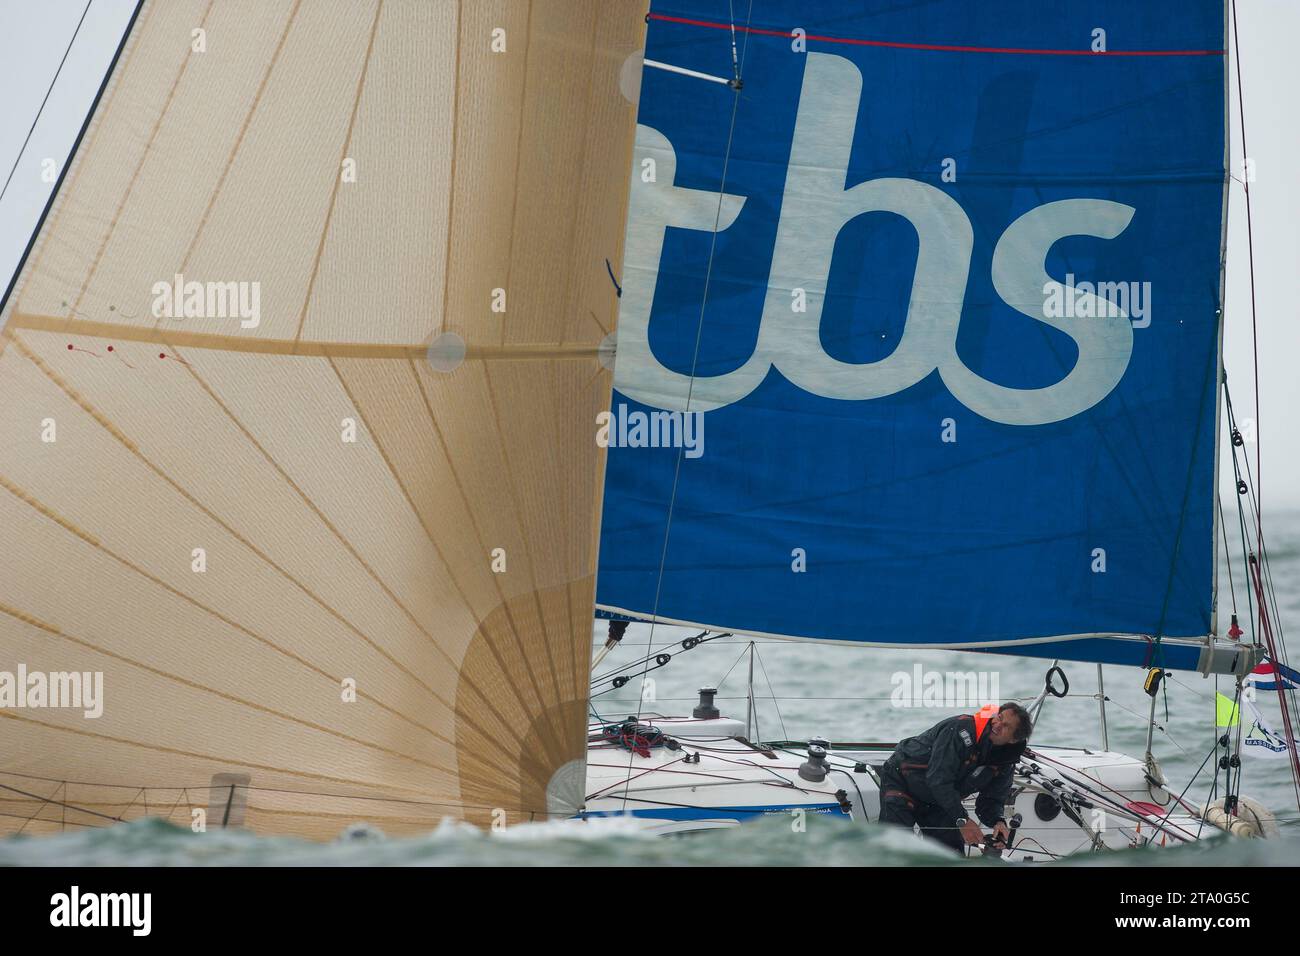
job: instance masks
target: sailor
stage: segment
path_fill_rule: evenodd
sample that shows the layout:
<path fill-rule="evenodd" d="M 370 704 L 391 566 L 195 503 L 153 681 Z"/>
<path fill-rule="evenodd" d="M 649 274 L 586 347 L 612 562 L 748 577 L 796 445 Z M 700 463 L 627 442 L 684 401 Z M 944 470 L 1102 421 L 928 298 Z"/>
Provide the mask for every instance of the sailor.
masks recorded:
<path fill-rule="evenodd" d="M 1006 842 L 1010 832 L 1003 813 L 1012 785 L 1015 765 L 1025 750 L 1032 726 L 1028 712 L 1016 702 L 985 706 L 975 714 L 946 718 L 921 734 L 901 741 L 881 769 L 881 821 L 911 828 L 918 824 L 922 834 L 938 840 L 961 854 L 965 846 L 985 842 L 979 823 L 968 819 L 961 799 L 978 792 L 975 812 L 981 822 L 992 828 L 997 841 Z"/>

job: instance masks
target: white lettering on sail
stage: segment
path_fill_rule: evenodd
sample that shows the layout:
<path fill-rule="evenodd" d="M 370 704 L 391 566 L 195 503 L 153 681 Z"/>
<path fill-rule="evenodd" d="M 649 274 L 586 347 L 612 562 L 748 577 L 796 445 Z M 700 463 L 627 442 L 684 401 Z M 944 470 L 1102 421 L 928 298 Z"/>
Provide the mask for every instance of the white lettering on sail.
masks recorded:
<path fill-rule="evenodd" d="M 996 385 L 970 371 L 955 355 L 939 366 L 942 379 L 955 398 L 984 417 L 1004 424 L 1035 425 L 1067 419 L 1089 409 L 1112 391 L 1126 371 L 1131 354 L 1133 331 L 1127 313 L 1108 302 L 1086 293 L 1076 294 L 1097 300 L 1087 317 L 1053 316 L 1042 296 L 1043 283 L 1053 281 L 1044 270 L 1045 254 L 1058 239 L 1075 234 L 1110 239 L 1119 235 L 1129 224 L 1134 208 L 1103 200 L 1077 199 L 1046 203 L 1022 215 L 1007 228 L 996 245 L 991 267 L 994 289 L 1007 304 L 1028 317 L 1041 321 L 1071 336 L 1078 347 L 1078 360 L 1063 380 L 1042 388 L 1020 389 Z"/>
<path fill-rule="evenodd" d="M 973 240 L 970 222 L 956 201 L 935 187 L 910 179 L 882 178 L 845 188 L 862 82 L 858 68 L 843 57 L 809 54 L 797 118 L 758 347 L 795 386 L 822 396 L 850 400 L 871 399 L 893 394 L 917 383 L 935 369 L 935 356 L 943 354 L 955 340 Z M 820 325 L 835 241 L 843 227 L 855 218 L 873 211 L 892 212 L 910 221 L 920 241 L 904 335 L 893 353 L 881 361 L 857 364 L 840 361 L 827 354 L 821 346 Z M 807 289 L 807 312 L 793 316 L 783 307 L 793 284 Z"/>
<path fill-rule="evenodd" d="M 1113 239 L 1127 227 L 1135 209 L 1105 200 L 1077 199 L 1048 203 L 1023 215 L 1009 226 L 995 247 L 992 266 L 993 288 L 1013 309 L 1070 335 L 1080 351 L 1075 365 L 1058 383 L 1041 388 L 1013 388 L 992 383 L 967 368 L 955 352 L 973 242 L 972 225 L 960 205 L 942 190 L 914 179 L 882 178 L 845 187 L 862 85 L 862 75 L 851 61 L 831 54 L 809 53 L 806 66 L 761 323 L 754 352 L 741 367 L 721 375 L 694 377 L 669 370 L 654 357 L 649 344 L 649 323 L 666 227 L 722 232 L 736 221 L 746 198 L 675 186 L 675 149 L 661 132 L 640 124 L 634 162 L 653 156 L 661 172 L 652 183 L 632 175 L 626 269 L 620 316 L 616 388 L 641 403 L 675 411 L 710 411 L 741 400 L 760 384 L 773 366 L 800 389 L 832 399 L 862 400 L 888 396 L 912 386 L 937 369 L 952 395 L 982 417 L 1005 424 L 1037 425 L 1072 417 L 1100 402 L 1120 380 L 1131 358 L 1132 326 L 1123 312 L 1097 310 L 1098 319 L 1048 315 L 1042 293 L 1047 253 L 1057 240 L 1074 234 Z M 820 343 L 820 323 L 835 242 L 843 227 L 858 216 L 883 210 L 908 219 L 918 235 L 918 251 L 903 337 L 888 358 L 868 363 L 843 362 L 827 354 Z M 805 311 L 791 310 L 791 294 L 795 288 L 804 290 Z"/>
<path fill-rule="evenodd" d="M 709 411 L 742 399 L 760 383 L 770 367 L 755 353 L 742 369 L 720 376 L 697 378 L 692 389 L 691 377 L 665 368 L 653 356 L 649 342 L 649 319 L 658 277 L 665 232 L 668 226 L 705 231 L 720 231 L 729 227 L 739 214 L 745 198 L 676 186 L 676 157 L 672 145 L 660 132 L 639 124 L 634 156 L 629 205 L 626 263 L 617 340 L 616 386 L 626 395 L 650 406 L 685 412 L 688 394 L 693 411 Z M 656 175 L 650 182 L 638 174 L 639 163 L 647 157 L 655 159 Z"/>

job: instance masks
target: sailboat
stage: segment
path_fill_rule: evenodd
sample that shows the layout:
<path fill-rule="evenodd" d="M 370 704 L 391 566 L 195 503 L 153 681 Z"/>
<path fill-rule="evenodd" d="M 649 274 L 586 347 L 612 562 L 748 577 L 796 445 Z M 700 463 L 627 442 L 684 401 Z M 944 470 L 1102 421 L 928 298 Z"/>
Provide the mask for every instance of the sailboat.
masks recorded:
<path fill-rule="evenodd" d="M 796 809 L 873 822 L 872 764 L 886 751 L 834 740 L 757 742 L 703 692 L 693 714 L 592 715 L 591 614 L 716 633 L 865 645 L 945 647 L 1243 677 L 1262 660 L 1258 645 L 1219 635 L 1213 576 L 1226 148 L 1223 3 L 1197 0 L 1157 27 L 1124 4 L 1042 5 L 997 20 L 945 1 L 943 16 L 882 4 L 738 7 L 714 2 L 351 2 L 147 0 L 139 5 L 0 310 L 0 835 L 41 836 L 156 817 L 201 833 L 229 827 L 329 840 L 360 820 L 391 834 L 424 833 L 448 817 L 487 827 L 616 816 L 669 833 Z M 1268 812 L 1236 797 L 1200 808 L 1165 789 L 1155 760 L 1034 745 L 1016 811 L 1056 808 L 1062 840 L 1037 832 L 1044 859 L 1070 845 L 1184 841 L 1210 827 L 1265 832 Z M 1158 313 L 1114 312 L 1082 282 L 1151 282 Z M 1069 305 L 1094 314 L 1045 315 L 1045 282 Z M 868 234 L 867 211 L 890 212 L 897 233 Z M 1123 826 L 1098 827 L 1098 807 Z"/>

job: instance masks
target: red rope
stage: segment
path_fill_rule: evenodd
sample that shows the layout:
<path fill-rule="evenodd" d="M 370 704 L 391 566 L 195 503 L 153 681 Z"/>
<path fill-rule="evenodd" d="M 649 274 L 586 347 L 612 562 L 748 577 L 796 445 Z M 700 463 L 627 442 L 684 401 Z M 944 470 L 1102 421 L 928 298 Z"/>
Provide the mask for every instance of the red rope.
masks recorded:
<path fill-rule="evenodd" d="M 1279 671 L 1276 675 L 1278 696 L 1286 741 L 1298 803 L 1300 805 L 1300 754 L 1296 745 L 1292 722 L 1285 690 L 1287 682 Z M 1272 630 L 1270 617 L 1265 611 L 1265 596 L 1260 567 L 1260 562 L 1257 558 L 1249 562 L 1257 603 L 1261 610 L 1261 626 L 1270 658 L 1275 661 L 1279 660 Z"/>
<path fill-rule="evenodd" d="M 625 787 L 624 794 L 626 804 L 626 787 L 633 780 L 650 773 L 661 771 L 667 767 L 682 761 L 682 756 L 657 767 L 652 767 L 634 775 L 630 775 L 624 780 L 618 781 L 587 796 L 583 800 L 588 801 L 604 795 L 616 787 L 621 786 Z"/>

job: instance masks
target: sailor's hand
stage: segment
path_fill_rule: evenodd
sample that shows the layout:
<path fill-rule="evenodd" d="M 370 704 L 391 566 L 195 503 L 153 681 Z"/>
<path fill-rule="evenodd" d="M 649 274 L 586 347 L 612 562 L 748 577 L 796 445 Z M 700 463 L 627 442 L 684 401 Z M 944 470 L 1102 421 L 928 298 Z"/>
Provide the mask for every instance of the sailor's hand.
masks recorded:
<path fill-rule="evenodd" d="M 984 840 L 984 835 L 977 821 L 968 819 L 961 829 L 962 836 L 966 844 L 971 845 L 976 845 L 981 844 Z"/>
<path fill-rule="evenodd" d="M 994 839 L 1003 844 L 1006 844 L 1010 838 L 1010 832 L 1007 824 L 1003 821 L 999 821 L 994 826 L 993 831 Z"/>

